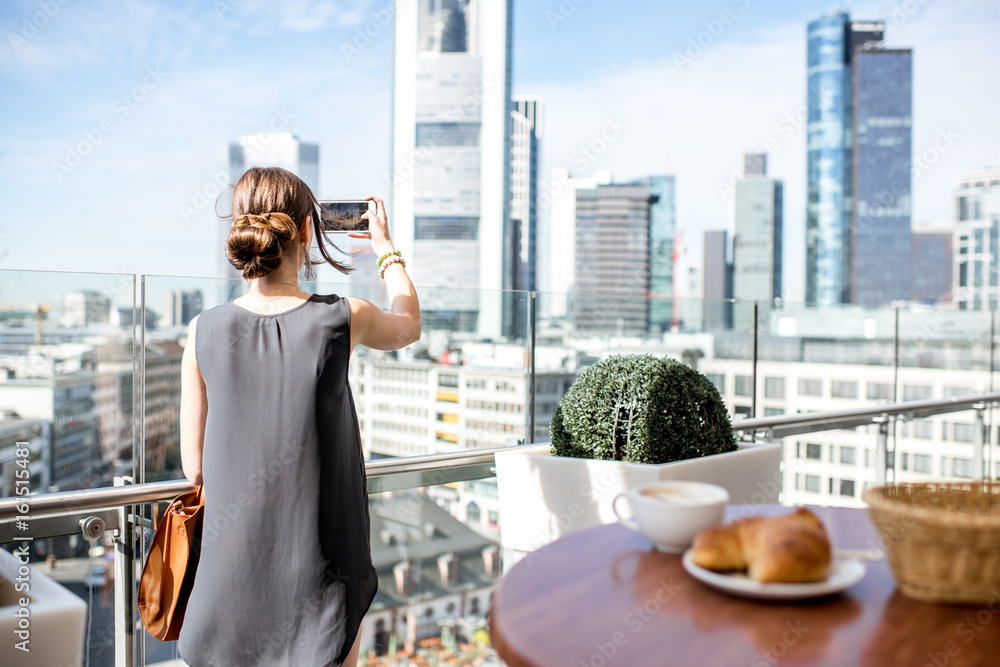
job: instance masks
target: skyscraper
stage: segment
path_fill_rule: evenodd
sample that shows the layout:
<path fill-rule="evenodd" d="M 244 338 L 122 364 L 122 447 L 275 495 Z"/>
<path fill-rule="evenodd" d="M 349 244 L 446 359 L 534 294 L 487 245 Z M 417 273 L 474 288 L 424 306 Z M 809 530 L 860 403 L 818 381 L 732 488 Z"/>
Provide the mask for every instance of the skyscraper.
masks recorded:
<path fill-rule="evenodd" d="M 732 298 L 732 265 L 727 261 L 728 249 L 727 230 L 705 230 L 703 239 L 702 288 L 702 318 L 705 329 L 710 331 L 732 327 L 732 304 L 728 299 Z"/>
<path fill-rule="evenodd" d="M 806 281 L 806 301 L 824 304 L 848 302 L 880 303 L 907 296 L 908 284 L 891 277 L 870 261 L 874 253 L 899 252 L 899 267 L 909 266 L 909 231 L 911 83 L 910 51 L 881 49 L 884 22 L 851 21 L 847 13 L 834 13 L 811 22 L 808 27 L 808 69 Z M 901 269 L 905 279 L 908 268 Z"/>
<path fill-rule="evenodd" d="M 650 327 L 647 297 L 649 286 L 649 250 L 650 206 L 658 201 L 650 192 L 649 186 L 641 183 L 599 185 L 591 189 L 576 190 L 575 280 L 572 311 L 574 328 L 583 333 L 612 332 L 622 334 L 646 333 Z"/>
<path fill-rule="evenodd" d="M 910 274 L 910 300 L 924 304 L 938 304 L 951 302 L 953 276 L 952 269 L 953 258 L 952 253 L 954 224 L 950 222 L 914 225 L 911 231 Z"/>
<path fill-rule="evenodd" d="M 766 154 L 757 153 L 745 155 L 744 178 L 735 181 L 734 205 L 733 282 L 732 296 L 735 300 L 734 322 L 749 322 L 752 318 L 752 302 L 756 301 L 765 307 L 781 296 L 782 284 L 783 182 L 766 176 Z"/>
<path fill-rule="evenodd" d="M 649 236 L 649 311 L 648 316 L 650 331 L 654 333 L 661 333 L 670 329 L 672 320 L 674 289 L 673 260 L 676 221 L 675 208 L 675 179 L 673 175 L 651 175 L 639 181 L 648 187 L 650 195 L 657 200 L 650 205 Z"/>
<path fill-rule="evenodd" d="M 954 282 L 953 299 L 960 310 L 997 310 L 1000 305 L 1000 166 L 968 173 L 957 182 L 955 190 L 955 212 L 957 221 L 954 230 L 953 253 L 954 260 L 953 277 Z"/>
<path fill-rule="evenodd" d="M 907 300 L 910 295 L 911 172 L 912 52 L 908 49 L 882 49 L 869 43 L 857 48 L 854 54 L 853 77 L 853 182 L 854 202 L 851 229 L 851 303 L 878 307 L 898 300 Z"/>
<path fill-rule="evenodd" d="M 512 100 L 511 120 L 510 193 L 510 223 L 504 255 L 511 263 L 505 270 L 505 276 L 511 276 L 509 289 L 521 291 L 533 291 L 538 289 L 537 280 L 538 221 L 537 214 L 539 143 L 541 136 L 542 105 L 540 99 L 532 97 L 523 97 Z M 506 334 L 513 337 L 522 336 L 527 327 L 526 308 L 516 300 L 505 304 L 504 324 Z"/>
<path fill-rule="evenodd" d="M 502 310 L 498 290 L 513 287 L 512 263 L 513 235 L 510 224 L 510 159 L 511 105 L 510 101 L 511 7 L 507 0 L 420 0 L 396 5 L 392 167 L 394 241 L 405 257 L 415 285 L 444 288 L 421 294 L 425 326 L 478 332 L 491 337 L 502 332 Z"/>
<path fill-rule="evenodd" d="M 227 150 L 228 167 L 230 182 L 235 184 L 249 168 L 270 166 L 284 168 L 298 175 L 309 187 L 318 198 L 323 198 L 319 190 L 319 145 L 302 142 L 290 132 L 268 132 L 243 136 L 236 142 L 230 143 Z M 226 221 L 220 225 L 219 246 L 220 276 L 228 279 L 221 289 L 222 300 L 229 301 L 246 291 L 239 283 L 242 278 L 241 274 L 229 263 L 225 253 L 225 244 L 230 228 L 230 222 Z M 221 197 L 219 209 L 222 215 L 231 214 L 231 198 Z M 305 281 L 302 273 L 299 278 L 302 289 L 308 292 L 315 291 L 315 281 Z"/>
<path fill-rule="evenodd" d="M 548 287 L 549 292 L 543 296 L 541 305 L 547 315 L 553 317 L 563 317 L 570 313 L 572 292 L 576 275 L 576 236 L 577 190 L 595 188 L 599 183 L 608 184 L 611 180 L 610 172 L 602 172 L 592 177 L 572 178 L 568 170 L 563 168 L 552 169 L 552 174 L 545 193 L 549 201 L 549 225 L 551 244 L 548 250 L 547 269 L 549 274 Z"/>

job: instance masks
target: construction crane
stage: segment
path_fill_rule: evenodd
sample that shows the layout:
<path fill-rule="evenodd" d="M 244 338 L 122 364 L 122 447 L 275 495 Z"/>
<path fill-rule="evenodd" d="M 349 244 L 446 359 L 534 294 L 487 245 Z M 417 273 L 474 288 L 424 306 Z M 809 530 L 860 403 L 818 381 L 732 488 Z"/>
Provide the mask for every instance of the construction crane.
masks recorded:
<path fill-rule="evenodd" d="M 45 314 L 48 313 L 51 307 L 45 304 L 41 304 L 37 309 L 35 315 L 35 330 L 34 341 L 35 345 L 41 345 L 43 342 L 43 323 L 45 318 Z"/>

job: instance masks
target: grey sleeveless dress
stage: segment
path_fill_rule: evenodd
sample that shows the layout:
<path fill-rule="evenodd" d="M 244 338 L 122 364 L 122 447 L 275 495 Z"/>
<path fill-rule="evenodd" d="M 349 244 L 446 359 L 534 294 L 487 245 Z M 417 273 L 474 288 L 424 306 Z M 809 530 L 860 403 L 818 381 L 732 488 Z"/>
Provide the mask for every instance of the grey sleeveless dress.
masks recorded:
<path fill-rule="evenodd" d="M 274 315 L 258 315 L 229 302 L 200 314 L 194 342 L 197 361 L 207 389 L 208 407 L 203 460 L 205 515 L 200 560 L 177 646 L 182 659 L 192 667 L 321 667 L 342 665 L 378 587 L 370 552 L 370 527 L 364 462 L 354 401 L 347 379 L 350 348 L 350 313 L 348 301 L 335 295 L 313 295 L 301 305 Z"/>

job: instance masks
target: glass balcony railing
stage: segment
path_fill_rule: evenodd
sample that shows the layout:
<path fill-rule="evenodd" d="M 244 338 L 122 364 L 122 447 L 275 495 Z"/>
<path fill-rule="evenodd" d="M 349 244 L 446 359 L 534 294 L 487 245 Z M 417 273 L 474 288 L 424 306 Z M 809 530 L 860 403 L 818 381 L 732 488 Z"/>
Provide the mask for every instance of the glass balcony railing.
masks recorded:
<path fill-rule="evenodd" d="M 1000 476 L 999 433 L 992 422 L 998 360 L 995 313 L 909 307 L 876 309 L 627 297 L 617 294 L 492 293 L 454 287 L 418 288 L 425 322 L 420 342 L 392 354 L 357 348 L 350 372 L 368 461 L 373 550 L 382 590 L 364 625 L 362 665 L 493 664 L 483 620 L 491 588 L 505 561 L 491 451 L 499 447 L 548 440 L 548 426 L 559 400 L 581 370 L 610 354 L 637 352 L 674 357 L 706 374 L 719 390 L 738 431 L 782 442 L 781 503 L 859 505 L 864 486 L 881 481 Z M 210 278 L 1 270 L 0 275 L 0 527 L 0 542 L 11 550 L 20 538 L 11 508 L 17 459 L 26 458 L 33 504 L 31 563 L 86 601 L 89 608 L 83 662 L 89 665 L 169 664 L 177 659 L 175 645 L 157 641 L 126 621 L 134 603 L 122 582 L 135 576 L 144 559 L 153 507 L 186 486 L 179 464 L 180 359 L 191 317 L 238 294 L 240 285 Z M 364 297 L 384 307 L 384 286 L 359 282 L 313 285 L 312 292 Z M 80 519 L 99 518 L 108 530 L 91 541 L 83 538 Z"/>

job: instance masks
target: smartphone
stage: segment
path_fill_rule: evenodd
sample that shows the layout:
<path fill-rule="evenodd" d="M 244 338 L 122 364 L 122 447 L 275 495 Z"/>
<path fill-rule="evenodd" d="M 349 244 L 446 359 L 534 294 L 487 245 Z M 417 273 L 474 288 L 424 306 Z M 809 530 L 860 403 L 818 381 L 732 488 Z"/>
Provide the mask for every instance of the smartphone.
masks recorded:
<path fill-rule="evenodd" d="M 369 231 L 368 219 L 362 217 L 365 212 L 370 210 L 374 214 L 377 206 L 373 200 L 331 200 L 318 202 L 321 210 L 322 229 L 327 232 L 344 233 L 354 232 L 365 233 Z"/>

